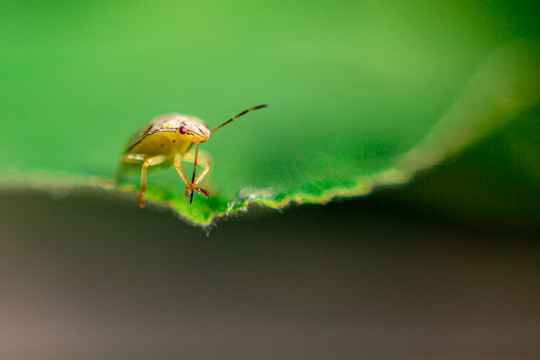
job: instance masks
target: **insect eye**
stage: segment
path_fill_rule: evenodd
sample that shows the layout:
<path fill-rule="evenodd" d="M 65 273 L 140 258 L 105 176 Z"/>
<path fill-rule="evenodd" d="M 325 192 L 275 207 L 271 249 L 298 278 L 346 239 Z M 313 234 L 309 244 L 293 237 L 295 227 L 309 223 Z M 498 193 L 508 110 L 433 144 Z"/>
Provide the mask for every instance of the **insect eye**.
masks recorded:
<path fill-rule="evenodd" d="M 181 126 L 179 130 L 180 134 L 186 134 L 187 130 L 188 129 L 184 126 Z"/>

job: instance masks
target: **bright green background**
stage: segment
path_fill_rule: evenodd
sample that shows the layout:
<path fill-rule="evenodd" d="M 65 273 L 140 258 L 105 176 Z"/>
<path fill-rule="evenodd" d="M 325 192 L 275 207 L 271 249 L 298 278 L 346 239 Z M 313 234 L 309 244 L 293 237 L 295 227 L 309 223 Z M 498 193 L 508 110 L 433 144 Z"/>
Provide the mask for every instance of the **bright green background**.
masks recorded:
<path fill-rule="evenodd" d="M 211 153 L 215 164 L 209 187 L 216 196 L 208 201 L 199 197 L 191 208 L 183 197 L 183 186 L 172 170 L 163 174 L 150 174 L 149 197 L 172 207 L 193 222 L 209 223 L 214 213 L 224 214 L 228 207 L 241 208 L 250 194 L 267 205 L 282 206 L 291 200 L 299 202 L 321 202 L 335 196 L 363 195 L 374 185 L 401 183 L 423 166 L 400 162 L 399 158 L 432 133 L 431 144 L 447 143 L 434 164 L 518 116 L 530 119 L 527 127 L 512 134 L 507 147 L 488 147 L 489 177 L 495 184 L 515 175 L 530 188 L 537 189 L 538 180 L 536 108 L 538 101 L 538 53 L 534 43 L 539 31 L 536 1 L 509 2 L 347 1 L 298 1 L 294 2 L 224 1 L 79 1 L 33 2 L 13 1 L 0 4 L 0 67 L 1 171 L 7 184 L 48 188 L 55 186 L 108 186 L 125 143 L 132 132 L 161 113 L 176 112 L 197 115 L 214 127 L 244 108 L 263 103 L 271 104 L 267 110 L 251 114 L 217 133 L 202 149 Z M 474 177 L 452 189 L 439 184 L 416 192 L 414 199 L 435 199 L 442 194 L 459 193 L 479 179 Z M 462 210 L 479 203 L 473 191 L 447 206 Z M 405 171 L 402 175 L 388 179 L 383 176 L 389 170 Z M 430 156 L 434 148 L 419 146 L 423 156 Z M 500 161 L 501 156 L 513 158 L 510 168 Z M 443 120 L 450 125 L 441 129 L 433 126 Z M 459 140 L 447 140 L 454 128 Z M 494 196 L 487 194 L 483 201 L 489 203 Z M 135 192 L 134 186 L 122 189 Z"/>

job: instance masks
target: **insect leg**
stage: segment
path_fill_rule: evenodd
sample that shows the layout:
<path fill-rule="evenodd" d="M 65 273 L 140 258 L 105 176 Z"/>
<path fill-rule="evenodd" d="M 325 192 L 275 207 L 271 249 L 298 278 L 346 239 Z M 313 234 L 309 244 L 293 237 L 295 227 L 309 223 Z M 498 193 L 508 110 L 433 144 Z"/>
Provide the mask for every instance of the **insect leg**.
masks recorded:
<path fill-rule="evenodd" d="M 117 184 L 123 181 L 123 176 L 126 171 L 126 166 L 129 166 L 129 164 L 141 164 L 145 159 L 145 154 L 129 153 L 131 154 L 124 154 L 120 159 L 120 163 L 117 167 L 116 171 L 114 175 L 114 180 Z"/>
<path fill-rule="evenodd" d="M 195 191 L 201 195 L 208 197 L 209 193 L 205 190 L 198 187 L 198 186 L 209 172 L 211 168 L 211 159 L 209 155 L 205 152 L 199 151 L 197 164 L 203 167 L 203 171 L 197 176 L 192 184 L 189 178 L 185 175 L 179 163 L 183 160 L 190 163 L 194 163 L 194 153 L 188 153 L 183 156 L 177 155 L 174 162 L 176 170 L 184 182 L 186 187 L 186 197 L 190 196 L 192 191 Z M 180 160 L 176 159 L 180 158 Z"/>
<path fill-rule="evenodd" d="M 159 156 L 151 157 L 145 160 L 142 165 L 141 174 L 141 182 L 140 187 L 137 204 L 140 208 L 144 207 L 144 194 L 146 190 L 147 184 L 147 167 L 152 166 L 158 165 L 162 163 L 166 160 L 166 156 L 160 155 Z"/>
<path fill-rule="evenodd" d="M 176 154 L 174 160 L 174 166 L 179 176 L 180 176 L 184 183 L 187 189 L 191 187 L 191 183 L 188 178 L 183 171 L 182 166 L 181 168 L 181 163 L 183 159 L 183 155 L 179 154 Z"/>
<path fill-rule="evenodd" d="M 139 163 L 145 161 L 145 156 L 142 154 L 134 154 L 130 153 L 132 154 L 125 154 L 120 158 L 121 162 L 126 163 Z"/>

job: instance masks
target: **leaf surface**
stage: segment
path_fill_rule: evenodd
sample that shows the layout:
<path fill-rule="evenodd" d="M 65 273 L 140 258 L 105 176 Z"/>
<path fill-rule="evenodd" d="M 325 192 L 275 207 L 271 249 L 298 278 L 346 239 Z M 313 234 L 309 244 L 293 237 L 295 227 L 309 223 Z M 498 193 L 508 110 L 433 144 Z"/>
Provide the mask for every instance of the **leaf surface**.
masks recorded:
<path fill-rule="evenodd" d="M 118 3 L 4 4 L 0 16 L 3 39 L 0 43 L 0 115 L 2 122 L 0 185 L 5 189 L 17 187 L 55 190 L 88 187 L 137 194 L 139 176 L 135 173 L 120 184 L 113 181 L 120 154 L 132 133 L 160 114 L 175 112 L 197 115 L 214 127 L 241 110 L 262 103 L 271 104 L 268 109 L 250 114 L 216 133 L 201 149 L 212 155 L 214 167 L 206 186 L 213 196 L 208 200 L 197 196 L 192 207 L 185 197 L 183 184 L 172 169 L 150 172 L 147 200 L 175 210 L 184 220 L 201 225 L 211 224 L 215 219 L 246 208 L 252 202 L 279 209 L 293 203 L 324 203 L 338 197 L 367 195 L 376 187 L 406 183 L 421 169 L 430 168 L 534 108 L 539 103 L 539 49 L 533 39 L 539 34 L 534 2 L 516 2 L 504 9 L 469 2 L 369 2 L 365 3 L 317 1 L 282 5 L 250 1 L 201 3 L 160 1 L 150 4 L 140 2 Z M 525 132 L 513 137 L 518 160 L 533 135 Z M 537 171 L 537 160 L 520 160 L 533 171 Z"/>

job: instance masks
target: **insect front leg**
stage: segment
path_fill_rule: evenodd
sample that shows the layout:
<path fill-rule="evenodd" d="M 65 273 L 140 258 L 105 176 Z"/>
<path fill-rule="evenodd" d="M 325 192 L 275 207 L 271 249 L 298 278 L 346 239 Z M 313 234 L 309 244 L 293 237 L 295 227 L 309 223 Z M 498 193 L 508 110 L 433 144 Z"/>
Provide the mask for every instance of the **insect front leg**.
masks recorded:
<path fill-rule="evenodd" d="M 130 154 L 125 154 L 120 158 L 120 162 L 118 166 L 114 175 L 114 180 L 117 184 L 124 181 L 124 177 L 126 170 L 130 164 L 136 164 L 140 165 L 144 162 L 146 158 L 144 154 L 132 153 L 128 153 Z"/>
<path fill-rule="evenodd" d="M 174 166 L 178 174 L 183 181 L 187 189 L 191 187 L 191 183 L 188 178 L 183 171 L 182 166 L 181 168 L 181 163 L 183 159 L 183 155 L 179 154 L 176 154 L 174 160 Z"/>
<path fill-rule="evenodd" d="M 137 203 L 140 208 L 144 207 L 144 194 L 146 190 L 147 184 L 147 167 L 152 166 L 158 165 L 162 163 L 166 160 L 166 156 L 160 155 L 159 156 L 151 157 L 145 160 L 142 165 L 141 174 L 141 181 L 139 193 Z"/>
<path fill-rule="evenodd" d="M 125 154 L 120 158 L 121 162 L 126 163 L 140 163 L 144 161 L 145 161 L 145 156 L 142 154 Z"/>
<path fill-rule="evenodd" d="M 193 183 L 192 183 L 184 172 L 181 166 L 181 162 L 184 161 L 191 163 L 195 162 L 194 161 L 194 153 L 188 153 L 183 156 L 179 154 L 175 156 L 174 165 L 179 175 L 182 179 L 186 187 L 185 196 L 188 197 L 190 196 L 192 191 L 195 191 L 201 195 L 209 198 L 209 194 L 205 189 L 197 187 L 208 174 L 211 168 L 211 160 L 209 156 L 205 153 L 201 151 L 198 157 L 198 165 L 202 166 L 203 170 L 197 177 Z"/>

